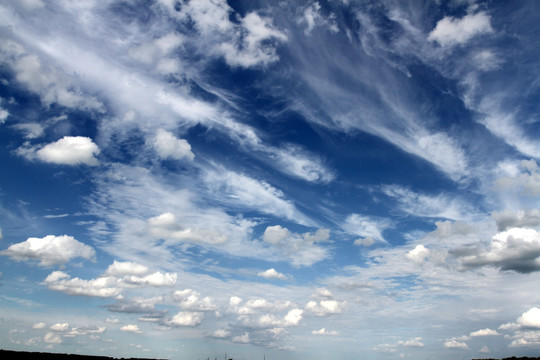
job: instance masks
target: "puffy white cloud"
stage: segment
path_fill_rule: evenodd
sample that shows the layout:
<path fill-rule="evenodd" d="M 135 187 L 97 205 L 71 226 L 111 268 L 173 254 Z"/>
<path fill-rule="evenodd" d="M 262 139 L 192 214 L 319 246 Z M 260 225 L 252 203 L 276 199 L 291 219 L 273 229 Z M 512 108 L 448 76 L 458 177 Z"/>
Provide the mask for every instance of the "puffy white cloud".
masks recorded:
<path fill-rule="evenodd" d="M 329 241 L 329 230 L 325 229 L 320 229 L 313 233 L 309 233 L 299 234 L 290 232 L 287 228 L 282 227 L 278 225 L 267 227 L 263 235 L 264 242 L 268 243 L 284 257 L 288 259 L 294 266 L 309 266 L 316 262 L 323 260 L 328 256 L 328 250 L 318 245 L 320 243 Z"/>
<path fill-rule="evenodd" d="M 540 331 L 517 331 L 512 337 L 514 340 L 510 343 L 509 347 L 533 346 L 540 346 Z"/>
<path fill-rule="evenodd" d="M 171 132 L 161 129 L 160 128 L 157 132 L 152 145 L 156 151 L 159 157 L 163 159 L 169 159 L 180 160 L 184 158 L 189 160 L 193 160 L 195 156 L 191 150 L 191 145 L 184 139 L 179 139 L 174 136 Z"/>
<path fill-rule="evenodd" d="M 417 264 L 421 264 L 425 262 L 430 253 L 429 249 L 428 249 L 423 245 L 417 245 L 415 248 L 407 253 L 406 256 L 409 260 L 411 260 Z"/>
<path fill-rule="evenodd" d="M 311 333 L 314 335 L 328 335 L 335 336 L 340 334 L 336 331 L 335 330 L 331 331 L 327 331 L 326 328 L 322 328 L 319 330 L 313 330 Z"/>
<path fill-rule="evenodd" d="M 342 313 L 346 306 L 346 302 L 342 302 L 335 300 L 322 300 L 318 302 L 312 301 L 308 302 L 305 307 L 305 310 L 310 312 L 317 316 L 324 317 L 336 314 Z"/>
<path fill-rule="evenodd" d="M 114 297 L 119 295 L 122 290 L 111 277 L 100 278 L 89 280 L 85 280 L 78 278 L 71 278 L 67 273 L 60 271 L 53 271 L 44 281 L 49 289 L 59 291 L 71 295 L 78 295 L 98 297 Z"/>
<path fill-rule="evenodd" d="M 35 324 L 31 327 L 34 329 L 42 329 L 46 327 L 46 323 L 42 322 L 40 322 Z"/>
<path fill-rule="evenodd" d="M 523 273 L 528 273 L 540 270 L 540 235 L 535 229 L 519 228 L 512 228 L 495 235 L 487 246 L 479 248 L 472 249 L 467 253 L 458 256 L 463 266 L 467 268 L 486 266 L 494 266 L 504 270 L 512 270 Z"/>
<path fill-rule="evenodd" d="M 113 264 L 109 265 L 106 271 L 105 270 L 105 275 L 118 277 L 121 276 L 133 275 L 140 276 L 148 273 L 149 269 L 145 266 L 137 263 L 131 262 L 120 262 L 114 259 Z"/>
<path fill-rule="evenodd" d="M 95 253 L 93 248 L 76 240 L 75 238 L 67 235 L 57 236 L 53 235 L 49 235 L 42 238 L 29 238 L 23 242 L 11 245 L 5 250 L 0 253 L 0 254 L 8 256 L 16 260 L 23 260 L 36 259 L 40 261 L 39 265 L 43 266 L 47 266 L 64 264 L 75 258 L 80 257 L 87 259 L 94 259 Z"/>
<path fill-rule="evenodd" d="M 428 40 L 437 42 L 442 46 L 451 46 L 459 44 L 464 44 L 474 37 L 479 35 L 493 32 L 490 22 L 490 16 L 483 12 L 479 12 L 475 14 L 468 14 L 462 18 L 458 19 L 451 17 L 444 17 L 443 19 L 439 20 L 435 28 L 429 33 Z"/>
<path fill-rule="evenodd" d="M 137 324 L 128 324 L 123 326 L 119 329 L 122 331 L 136 333 L 140 334 L 142 332 Z"/>
<path fill-rule="evenodd" d="M 207 296 L 201 299 L 199 293 L 191 289 L 187 289 L 180 291 L 175 291 L 173 295 L 173 299 L 178 302 L 180 307 L 185 310 L 196 311 L 217 311 L 217 306 L 213 302 L 212 298 Z"/>
<path fill-rule="evenodd" d="M 304 312 L 302 309 L 294 308 L 296 309 L 291 309 L 287 314 L 284 319 L 284 325 L 287 326 L 295 326 L 299 324 L 303 317 Z"/>
<path fill-rule="evenodd" d="M 79 295 L 99 297 L 118 297 L 124 288 L 151 287 L 162 287 L 171 286 L 176 283 L 177 277 L 177 273 L 168 273 L 156 272 L 145 275 L 149 270 L 145 267 L 136 263 L 128 262 L 124 263 L 115 261 L 102 276 L 90 280 L 86 280 L 78 278 L 71 278 L 69 274 L 61 271 L 55 271 L 48 275 L 44 282 L 50 289 L 63 292 L 72 295 Z"/>
<path fill-rule="evenodd" d="M 70 323 L 57 323 L 51 326 L 50 325 L 50 330 L 60 332 L 65 332 L 69 330 L 70 329 L 69 324 Z"/>
<path fill-rule="evenodd" d="M 468 346 L 465 342 L 457 340 L 458 339 L 451 339 L 444 342 L 444 347 L 446 348 L 450 348 L 466 350 L 470 348 Z"/>
<path fill-rule="evenodd" d="M 273 268 L 271 268 L 267 270 L 262 272 L 257 273 L 257 276 L 262 277 L 268 279 L 287 279 L 287 276 L 281 273 L 280 273 Z"/>
<path fill-rule="evenodd" d="M 166 323 L 172 326 L 193 327 L 198 326 L 204 320 L 205 316 L 204 312 L 181 311 L 172 317 L 173 318 Z"/>
<path fill-rule="evenodd" d="M 66 136 L 61 139 L 53 143 L 46 145 L 42 148 L 36 151 L 37 158 L 45 162 L 58 164 L 73 165 L 84 164 L 92 166 L 98 165 L 98 160 L 94 157 L 100 153 L 98 146 L 88 137 L 76 136 Z"/>
<path fill-rule="evenodd" d="M 533 307 L 526 312 L 524 313 L 517 319 L 517 323 L 525 327 L 527 327 L 540 328 L 540 309 L 535 307 Z"/>
<path fill-rule="evenodd" d="M 485 328 L 487 329 L 482 329 L 477 331 L 471 332 L 469 336 L 472 337 L 488 336 L 492 336 L 501 335 L 495 330 L 491 330 L 493 329 Z"/>

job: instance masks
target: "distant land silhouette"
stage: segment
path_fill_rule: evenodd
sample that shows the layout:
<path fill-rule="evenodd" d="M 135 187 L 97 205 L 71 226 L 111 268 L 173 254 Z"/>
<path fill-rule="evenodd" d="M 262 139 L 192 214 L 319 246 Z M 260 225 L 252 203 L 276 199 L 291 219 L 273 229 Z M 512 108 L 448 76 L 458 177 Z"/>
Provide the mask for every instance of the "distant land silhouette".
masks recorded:
<path fill-rule="evenodd" d="M 41 359 L 50 360 L 167 360 L 165 359 L 137 358 L 116 358 L 104 356 L 96 356 L 73 354 L 52 353 L 36 352 L 14 351 L 0 349 L 0 359 L 34 359 L 43 360 Z M 470 360 L 540 360 L 540 357 L 514 357 L 516 356 L 499 359 L 492 358 L 472 359 Z"/>

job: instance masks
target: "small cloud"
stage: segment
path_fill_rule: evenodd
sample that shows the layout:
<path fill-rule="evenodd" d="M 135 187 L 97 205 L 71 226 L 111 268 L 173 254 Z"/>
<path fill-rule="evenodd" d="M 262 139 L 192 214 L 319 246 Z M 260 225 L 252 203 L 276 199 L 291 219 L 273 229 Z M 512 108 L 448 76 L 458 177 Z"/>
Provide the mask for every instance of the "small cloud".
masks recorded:
<path fill-rule="evenodd" d="M 58 332 L 65 332 L 69 330 L 70 329 L 69 324 L 70 323 L 56 323 L 50 327 L 50 330 Z"/>
<path fill-rule="evenodd" d="M 231 334 L 230 330 L 222 329 L 218 329 L 213 333 L 213 337 L 221 339 L 228 338 Z"/>
<path fill-rule="evenodd" d="M 123 326 L 119 329 L 122 331 L 136 333 L 141 333 L 143 332 L 139 329 L 138 325 L 133 324 L 130 324 Z"/>
<path fill-rule="evenodd" d="M 184 139 L 179 139 L 175 137 L 172 133 L 162 129 L 159 129 L 156 134 L 153 144 L 154 148 L 161 159 L 167 159 L 180 160 L 184 158 L 189 160 L 193 160 L 195 156 L 191 150 L 191 145 Z"/>
<path fill-rule="evenodd" d="M 232 338 L 232 341 L 236 343 L 243 343 L 245 344 L 250 343 L 250 334 L 247 332 L 242 335 L 236 336 Z"/>
<path fill-rule="evenodd" d="M 484 329 L 472 332 L 470 334 L 471 337 L 490 336 L 500 335 L 501 334 L 496 331 L 491 329 L 488 328 Z"/>
<path fill-rule="evenodd" d="M 417 245 L 413 250 L 409 251 L 406 255 L 407 258 L 417 264 L 421 264 L 425 262 L 430 253 L 430 251 L 422 245 Z"/>
<path fill-rule="evenodd" d="M 58 334 L 53 332 L 49 332 L 47 333 L 46 333 L 43 340 L 44 340 L 44 342 L 51 344 L 61 344 L 63 341 L 62 337 Z"/>
<path fill-rule="evenodd" d="M 44 322 L 40 322 L 35 324 L 31 327 L 34 329 L 42 329 L 46 327 L 46 324 Z"/>
<path fill-rule="evenodd" d="M 476 14 L 469 14 L 460 19 L 457 19 L 453 17 L 445 17 L 438 22 L 434 30 L 429 33 L 428 40 L 437 42 L 442 46 L 452 46 L 460 44 L 464 44 L 474 37 L 479 35 L 493 32 L 490 22 L 490 17 L 484 12 L 480 12 Z"/>
<path fill-rule="evenodd" d="M 469 349 L 468 345 L 465 342 L 457 340 L 458 339 L 451 339 L 444 342 L 444 346 L 445 348 L 454 349 L 460 349 L 465 350 Z"/>
<path fill-rule="evenodd" d="M 336 314 L 342 313 L 344 311 L 346 304 L 345 302 L 340 302 L 336 300 L 322 300 L 318 302 L 311 301 L 306 304 L 305 309 L 310 312 L 317 316 L 322 317 L 330 316 Z"/>
<path fill-rule="evenodd" d="M 287 279 L 287 276 L 283 274 L 278 272 L 273 268 L 272 268 L 262 272 L 260 272 L 256 275 L 267 279 Z"/>
<path fill-rule="evenodd" d="M 117 324 L 121 321 L 117 318 L 106 318 L 105 322 L 112 324 Z"/>
<path fill-rule="evenodd" d="M 336 331 L 327 331 L 326 328 L 322 328 L 319 330 L 315 330 L 311 332 L 314 335 L 334 336 L 338 335 L 338 332 Z"/>
<path fill-rule="evenodd" d="M 76 165 L 83 164 L 93 166 L 98 165 L 98 160 L 94 157 L 100 153 L 98 146 L 88 137 L 74 136 L 76 137 L 66 136 L 61 139 L 53 143 L 46 145 L 35 152 L 35 157 L 42 161 L 50 163 L 68 165 Z"/>
<path fill-rule="evenodd" d="M 175 326 L 188 327 L 193 327 L 197 326 L 202 323 L 206 315 L 202 312 L 196 312 L 182 311 L 173 316 L 173 318 L 169 321 L 168 321 L 167 325 Z"/>

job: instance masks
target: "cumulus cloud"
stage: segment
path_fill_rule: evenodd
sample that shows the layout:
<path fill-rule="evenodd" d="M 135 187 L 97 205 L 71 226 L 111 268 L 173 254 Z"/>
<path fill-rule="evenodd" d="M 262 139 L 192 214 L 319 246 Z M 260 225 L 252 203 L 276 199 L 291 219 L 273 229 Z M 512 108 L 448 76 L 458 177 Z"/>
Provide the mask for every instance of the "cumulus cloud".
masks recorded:
<path fill-rule="evenodd" d="M 231 331 L 226 329 L 219 329 L 215 331 L 214 332 L 212 336 L 215 338 L 222 339 L 227 338 L 231 335 Z"/>
<path fill-rule="evenodd" d="M 60 344 L 63 342 L 63 338 L 58 334 L 53 332 L 49 332 L 45 334 L 43 339 L 44 341 L 45 342 L 51 344 Z"/>
<path fill-rule="evenodd" d="M 182 311 L 172 317 L 166 324 L 172 326 L 189 327 L 194 327 L 200 325 L 204 319 L 206 315 L 202 312 Z"/>
<path fill-rule="evenodd" d="M 469 336 L 472 337 L 491 336 L 501 335 L 495 330 L 491 330 L 493 329 L 485 328 L 487 329 L 482 329 L 477 331 L 471 332 Z"/>
<path fill-rule="evenodd" d="M 340 334 L 336 331 L 335 330 L 331 331 L 326 330 L 326 328 L 322 328 L 319 330 L 313 330 L 311 333 L 314 335 L 325 335 L 336 336 Z"/>
<path fill-rule="evenodd" d="M 42 329 L 46 327 L 46 323 L 42 322 L 40 322 L 35 324 L 31 327 L 34 329 Z"/>
<path fill-rule="evenodd" d="M 472 38 L 483 34 L 492 33 L 493 29 L 490 22 L 490 16 L 483 12 L 479 12 L 475 14 L 468 14 L 461 19 L 457 19 L 453 17 L 444 17 L 443 19 L 439 20 L 435 28 L 429 33 L 428 40 L 437 42 L 442 46 L 453 46 L 467 43 Z"/>
<path fill-rule="evenodd" d="M 48 275 L 44 282 L 49 289 L 63 292 L 70 295 L 77 295 L 97 297 L 119 297 L 124 288 L 151 287 L 165 287 L 174 285 L 176 283 L 177 273 L 168 273 L 156 272 L 147 274 L 148 270 L 141 272 L 146 268 L 141 265 L 129 262 L 125 264 L 114 262 L 103 275 L 95 279 L 87 280 L 81 279 L 77 277 L 73 278 L 67 273 L 60 271 L 55 271 Z"/>
<path fill-rule="evenodd" d="M 521 315 L 517 320 L 517 323 L 525 327 L 540 328 L 540 309 L 535 307 L 533 307 L 526 312 Z"/>
<path fill-rule="evenodd" d="M 307 233 L 301 234 L 293 233 L 286 228 L 276 225 L 267 227 L 263 235 L 264 242 L 273 246 L 281 255 L 289 260 L 294 266 L 309 266 L 316 262 L 323 260 L 328 256 L 328 250 L 317 244 L 329 241 L 329 230 L 325 229 L 320 229 L 313 233 Z"/>
<path fill-rule="evenodd" d="M 540 235 L 535 229 L 519 228 L 512 228 L 495 235 L 490 243 L 485 246 L 470 249 L 462 254 L 456 254 L 465 268 L 471 268 L 483 266 L 493 266 L 505 270 L 511 270 L 522 273 L 528 273 L 540 270 Z"/>
<path fill-rule="evenodd" d="M 213 302 L 213 298 L 206 296 L 208 297 L 201 298 L 199 293 L 191 289 L 180 290 L 173 293 L 173 299 L 177 302 L 179 302 L 179 305 L 182 309 L 192 311 L 217 311 L 217 306 Z"/>
<path fill-rule="evenodd" d="M 494 181 L 495 189 L 500 190 L 511 191 L 523 196 L 532 197 L 536 197 L 540 196 L 540 169 L 536 161 L 531 159 L 532 160 L 523 160 L 518 163 L 513 163 L 503 162 L 499 164 L 499 171 L 502 175 Z"/>
<path fill-rule="evenodd" d="M 457 340 L 458 339 L 451 339 L 444 342 L 444 346 L 445 348 L 456 349 L 460 349 L 465 350 L 469 349 L 468 345 L 465 342 Z"/>
<path fill-rule="evenodd" d="M 257 276 L 262 277 L 268 279 L 287 279 L 287 276 L 281 273 L 280 273 L 273 268 L 271 268 L 267 270 L 262 272 L 257 273 Z"/>
<path fill-rule="evenodd" d="M 123 326 L 119 329 L 122 331 L 136 333 L 140 334 L 142 332 L 137 324 L 128 324 Z"/>
<path fill-rule="evenodd" d="M 417 264 L 421 264 L 425 262 L 428 257 L 430 253 L 430 251 L 423 245 L 417 245 L 413 250 L 409 251 L 406 255 L 407 258 Z"/>
<path fill-rule="evenodd" d="M 59 236 L 49 235 L 42 238 L 29 238 L 23 242 L 11 245 L 5 250 L 0 253 L 18 261 L 34 259 L 39 260 L 39 265 L 44 266 L 60 265 L 66 263 L 75 258 L 80 257 L 93 260 L 95 256 L 95 250 L 91 247 L 78 241 L 73 237 L 66 235 Z"/>
<path fill-rule="evenodd" d="M 342 302 L 335 300 L 322 300 L 318 302 L 314 301 L 308 302 L 305 307 L 305 310 L 310 312 L 319 317 L 324 317 L 333 315 L 341 313 L 345 310 L 346 302 Z"/>
<path fill-rule="evenodd" d="M 98 164 L 98 160 L 94 157 L 100 153 L 98 146 L 88 137 L 76 136 L 66 136 L 61 139 L 53 143 L 47 145 L 37 151 L 36 154 L 37 158 L 45 162 L 58 164 L 73 165 L 84 164 L 94 166 Z"/>
<path fill-rule="evenodd" d="M 189 160 L 193 160 L 195 156 L 191 150 L 191 145 L 184 139 L 179 139 L 175 137 L 172 133 L 162 129 L 159 129 L 156 134 L 153 143 L 154 148 L 161 159 L 169 159 L 180 160 L 184 158 Z"/>

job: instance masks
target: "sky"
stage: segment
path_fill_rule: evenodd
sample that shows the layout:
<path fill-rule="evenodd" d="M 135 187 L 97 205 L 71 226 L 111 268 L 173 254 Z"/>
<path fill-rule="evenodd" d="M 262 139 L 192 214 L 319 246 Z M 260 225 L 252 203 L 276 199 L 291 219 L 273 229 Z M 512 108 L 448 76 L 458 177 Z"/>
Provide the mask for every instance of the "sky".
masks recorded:
<path fill-rule="evenodd" d="M 188 360 L 229 357 L 236 359 L 459 359 L 537 356 L 540 351 L 540 154 L 540 1 L 364 1 L 342 0 L 299 1 L 151 0 L 0 0 L 0 349 Z"/>

